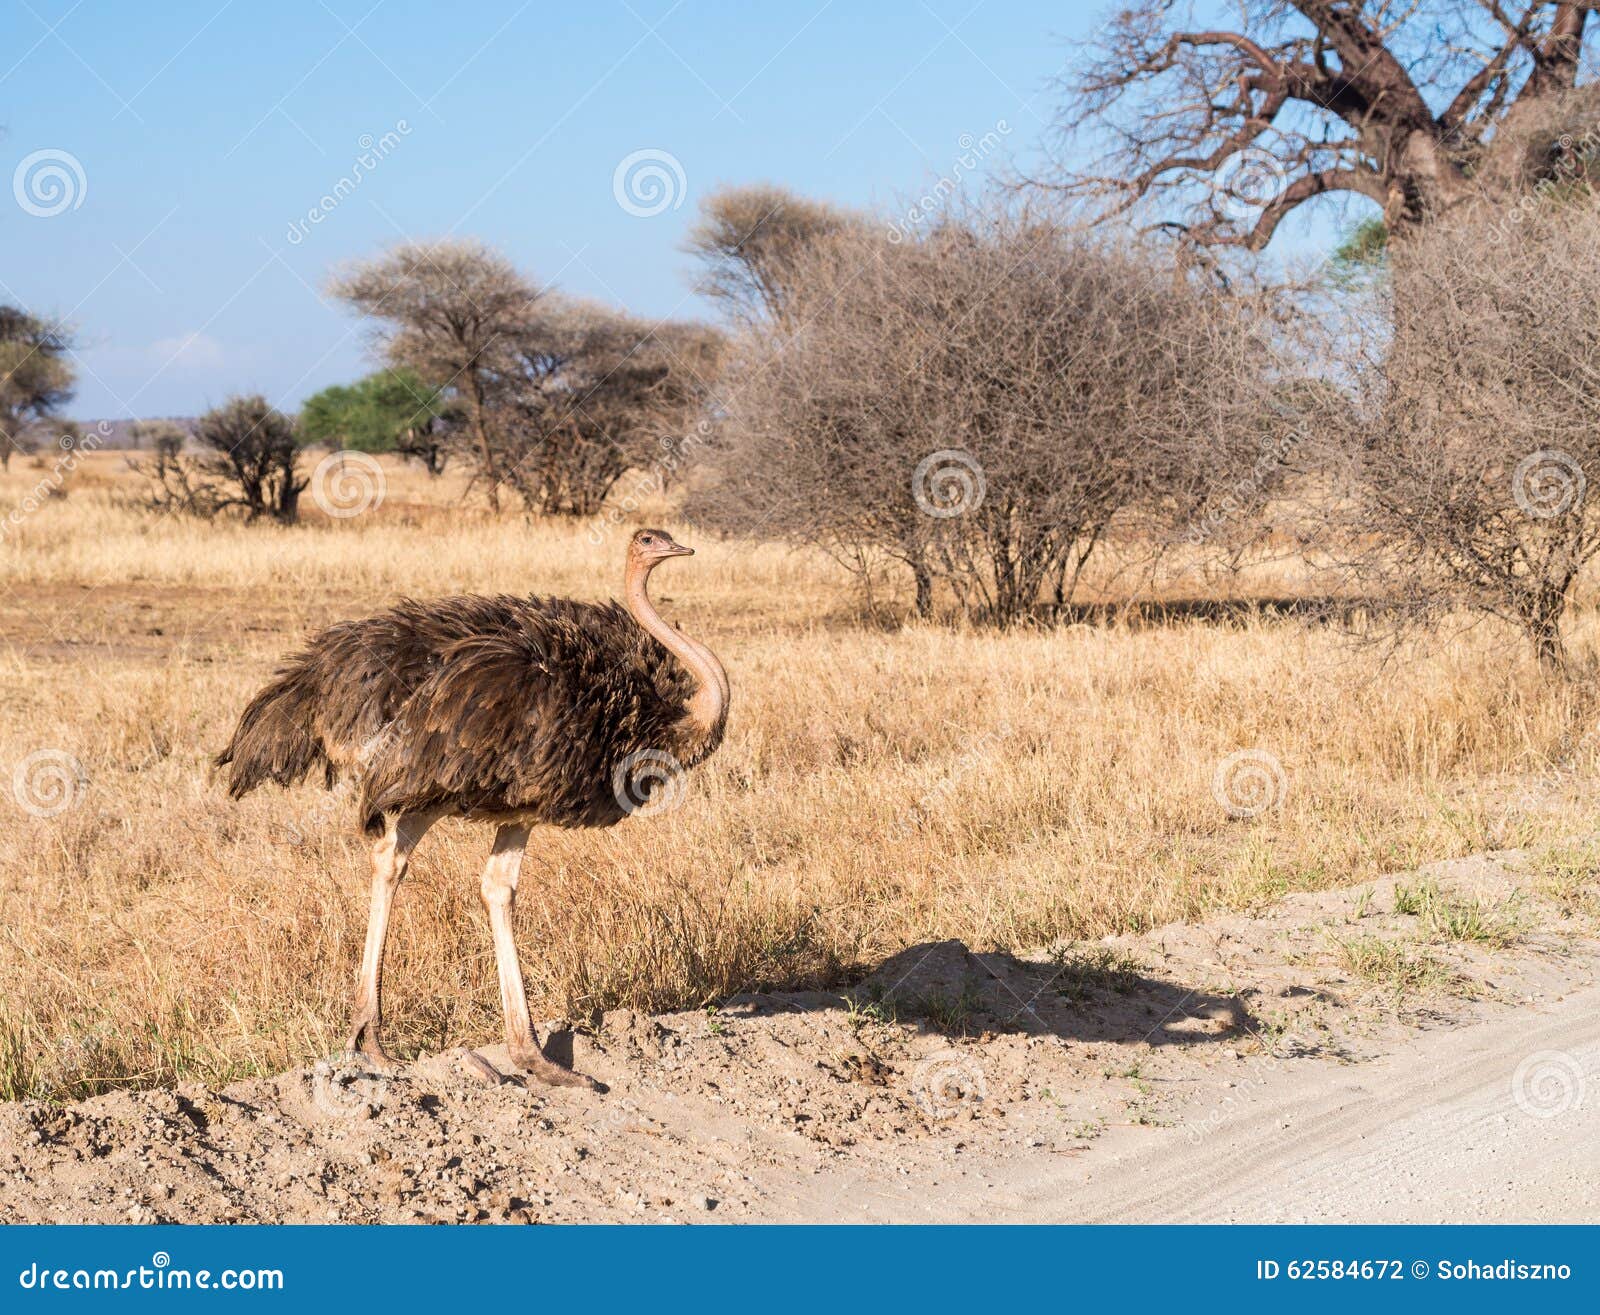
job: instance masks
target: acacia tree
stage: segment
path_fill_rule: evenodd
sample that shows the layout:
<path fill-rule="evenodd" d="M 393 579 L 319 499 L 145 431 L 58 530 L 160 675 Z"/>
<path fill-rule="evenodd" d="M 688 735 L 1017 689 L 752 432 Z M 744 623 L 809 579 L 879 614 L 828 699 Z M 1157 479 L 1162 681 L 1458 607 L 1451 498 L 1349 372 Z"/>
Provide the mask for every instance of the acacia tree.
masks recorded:
<path fill-rule="evenodd" d="M 449 240 L 400 244 L 380 257 L 348 267 L 330 281 L 330 294 L 379 322 L 378 341 L 390 365 L 410 369 L 422 378 L 437 381 L 459 400 L 464 424 L 492 507 L 498 509 L 502 474 L 499 451 L 489 415 L 489 395 L 496 377 L 509 366 L 513 341 L 533 323 L 534 307 L 546 291 L 527 280 L 506 258 L 477 241 Z"/>
<path fill-rule="evenodd" d="M 1390 232 L 1400 237 L 1473 195 L 1476 184 L 1492 176 L 1508 187 L 1524 184 L 1523 169 L 1572 168 L 1552 155 L 1583 147 L 1571 128 L 1595 123 L 1593 97 L 1576 94 L 1588 41 L 1592 46 L 1597 0 L 1240 0 L 1236 27 L 1215 27 L 1175 0 L 1136 0 L 1106 25 L 1092 55 L 1066 81 L 1056 140 L 1099 155 L 1086 169 L 1064 164 L 1025 181 L 1087 202 L 1097 219 L 1133 211 L 1198 247 L 1264 248 L 1286 215 L 1317 196 L 1338 192 L 1360 194 L 1379 204 Z M 1526 134 L 1541 117 L 1542 136 L 1530 143 Z M 1532 110 L 1561 104 L 1554 117 Z"/>
<path fill-rule="evenodd" d="M 30 450 L 29 431 L 37 425 L 49 422 L 72 397 L 74 373 L 69 357 L 72 348 L 71 335 L 63 326 L 51 323 L 18 308 L 0 304 L 0 469 L 7 468 L 13 454 Z"/>

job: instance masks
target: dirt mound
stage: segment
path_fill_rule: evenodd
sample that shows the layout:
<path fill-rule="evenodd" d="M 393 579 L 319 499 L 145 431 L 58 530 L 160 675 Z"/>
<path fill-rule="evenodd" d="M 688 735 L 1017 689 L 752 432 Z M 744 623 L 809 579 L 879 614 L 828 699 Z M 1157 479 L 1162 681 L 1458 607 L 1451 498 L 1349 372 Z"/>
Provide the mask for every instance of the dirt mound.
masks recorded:
<path fill-rule="evenodd" d="M 1548 899 L 1508 856 L 1443 866 L 1422 883 L 1290 897 L 1264 913 L 1019 957 L 974 953 L 956 941 L 919 946 L 894 957 L 849 992 L 743 995 L 716 1009 L 654 1017 L 615 1010 L 592 1029 L 555 1029 L 551 1053 L 609 1084 L 608 1095 L 490 1080 L 466 1051 L 448 1051 L 379 1075 L 337 1060 L 215 1091 L 198 1086 L 109 1094 L 65 1108 L 33 1103 L 0 1106 L 0 1221 L 174 1222 L 483 1222 L 1082 1217 L 1072 1199 L 1040 1201 L 1036 1188 L 1067 1160 L 1084 1167 L 1074 1182 L 1113 1178 L 1132 1138 L 1212 1136 L 1218 1117 L 1270 1070 L 1321 1074 L 1415 1044 L 1419 1030 L 1466 1026 L 1561 996 L 1592 976 L 1597 952 L 1587 919 Z M 490 1047 L 481 1055 L 504 1071 L 504 1052 Z"/>

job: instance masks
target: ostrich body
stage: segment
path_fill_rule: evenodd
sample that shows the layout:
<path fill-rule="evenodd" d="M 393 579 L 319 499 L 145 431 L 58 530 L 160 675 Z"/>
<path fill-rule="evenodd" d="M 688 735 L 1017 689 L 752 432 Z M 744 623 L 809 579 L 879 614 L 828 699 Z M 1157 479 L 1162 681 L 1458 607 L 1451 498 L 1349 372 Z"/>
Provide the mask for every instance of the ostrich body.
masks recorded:
<path fill-rule="evenodd" d="M 512 930 L 512 913 L 522 857 L 531 826 L 599 827 L 612 825 L 646 801 L 628 776 L 640 761 L 684 770 L 705 759 L 721 742 L 730 695 L 725 672 L 711 652 L 664 621 L 647 595 L 648 576 L 663 559 L 693 553 L 659 529 L 632 535 L 627 552 L 624 606 L 539 597 L 458 597 L 428 602 L 405 600 L 380 616 L 333 625 L 287 662 L 245 708 L 229 747 L 215 760 L 229 769 L 229 794 L 240 797 L 267 779 L 288 786 L 320 766 L 330 789 L 343 778 L 356 785 L 360 825 L 373 838 L 371 907 L 348 1047 L 381 1066 L 390 1065 L 380 1040 L 382 960 L 390 907 L 416 845 L 438 818 L 454 815 L 498 826 L 480 888 L 492 929 L 511 1062 L 542 1081 L 563 1085 L 593 1085 L 544 1056 L 532 1027 Z"/>

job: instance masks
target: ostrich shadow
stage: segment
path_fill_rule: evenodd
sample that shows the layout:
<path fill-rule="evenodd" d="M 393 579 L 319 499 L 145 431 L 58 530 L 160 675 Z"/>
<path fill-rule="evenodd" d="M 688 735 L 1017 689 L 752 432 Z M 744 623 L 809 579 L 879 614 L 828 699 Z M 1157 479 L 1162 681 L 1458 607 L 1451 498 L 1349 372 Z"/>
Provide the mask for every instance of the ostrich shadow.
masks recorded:
<path fill-rule="evenodd" d="M 949 1037 L 1007 1033 L 1053 1037 L 1076 1042 L 1191 1046 L 1226 1043 L 1261 1034 L 1266 1030 L 1249 1005 L 1250 992 L 1223 994 L 1149 974 L 1126 961 L 1090 954 L 1054 960 L 1029 960 L 1006 953 L 974 953 L 958 940 L 918 944 L 889 958 L 843 990 L 759 993 L 734 996 L 724 1008 L 753 1013 L 846 1011 L 852 1015 L 912 1025 L 925 1034 Z"/>

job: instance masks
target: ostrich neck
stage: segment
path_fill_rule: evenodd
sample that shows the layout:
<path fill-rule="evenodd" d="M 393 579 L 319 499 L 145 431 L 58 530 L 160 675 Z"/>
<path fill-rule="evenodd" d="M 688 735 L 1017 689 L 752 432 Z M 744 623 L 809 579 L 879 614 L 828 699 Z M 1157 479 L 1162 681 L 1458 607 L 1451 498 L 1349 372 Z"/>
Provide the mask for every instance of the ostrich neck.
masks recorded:
<path fill-rule="evenodd" d="M 636 621 L 682 663 L 697 681 L 697 689 L 686 705 L 687 720 L 695 733 L 705 742 L 710 742 L 720 735 L 727 711 L 728 691 L 726 676 L 720 663 L 705 647 L 690 639 L 665 621 L 649 598 L 646 587 L 650 567 L 629 571 L 625 589 L 626 606 Z"/>

